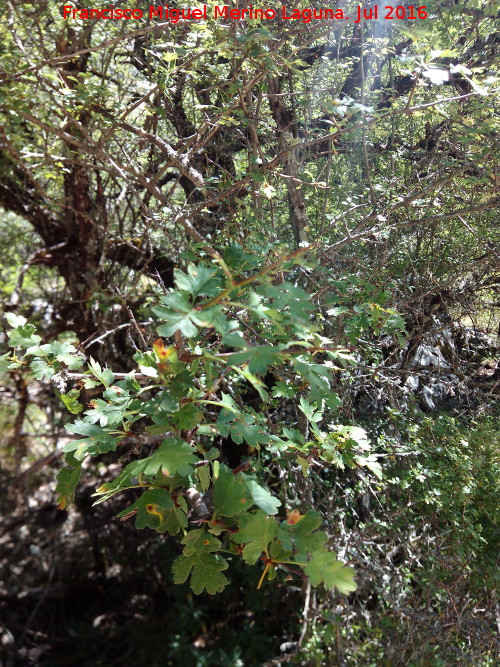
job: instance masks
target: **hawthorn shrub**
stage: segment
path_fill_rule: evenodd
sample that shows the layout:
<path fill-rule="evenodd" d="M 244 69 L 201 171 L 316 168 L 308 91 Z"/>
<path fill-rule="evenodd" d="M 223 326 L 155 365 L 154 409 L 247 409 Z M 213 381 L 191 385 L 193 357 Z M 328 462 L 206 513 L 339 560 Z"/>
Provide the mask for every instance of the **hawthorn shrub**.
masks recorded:
<path fill-rule="evenodd" d="M 64 446 L 66 466 L 57 475 L 58 504 L 63 509 L 73 500 L 84 460 L 117 451 L 126 463 L 116 477 L 95 490 L 96 504 L 120 493 L 133 499 L 117 516 L 125 519 L 134 516 L 136 526 L 179 537 L 184 549 L 172 566 L 175 583 L 189 582 L 194 593 L 218 594 L 227 584 L 228 559 L 241 558 L 249 565 L 263 564 L 259 588 L 266 577 L 298 575 L 346 594 L 355 589 L 354 570 L 338 560 L 327 544 L 327 533 L 319 529 L 323 520 L 311 502 L 301 497 L 303 507 L 289 506 L 282 488 L 276 481 L 276 473 L 293 466 L 299 476 L 306 476 L 310 465 L 365 468 L 380 479 L 381 469 L 364 430 L 357 425 L 339 423 L 338 411 L 343 401 L 333 389 L 334 375 L 357 362 L 350 349 L 323 335 L 326 321 L 313 297 L 293 281 L 293 263 L 298 261 L 301 251 L 258 269 L 256 256 L 232 246 L 212 262 L 189 263 L 185 272 L 175 269 L 175 287 L 152 299 L 151 308 L 158 337 L 149 348 L 135 352 L 133 370 L 119 374 L 82 355 L 70 341 L 43 343 L 34 325 L 18 314 L 8 313 L 10 351 L 0 358 L 0 371 L 51 382 L 74 420 L 65 429 L 76 437 Z M 331 317 L 348 315 L 347 328 L 358 334 L 361 328 L 402 335 L 404 326 L 396 312 L 371 302 L 351 311 L 343 305 L 325 311 Z M 227 445 L 241 449 L 238 465 L 228 465 Z M 86 406 L 81 403 L 90 390 L 95 395 Z M 340 293 L 331 302 L 343 303 Z"/>

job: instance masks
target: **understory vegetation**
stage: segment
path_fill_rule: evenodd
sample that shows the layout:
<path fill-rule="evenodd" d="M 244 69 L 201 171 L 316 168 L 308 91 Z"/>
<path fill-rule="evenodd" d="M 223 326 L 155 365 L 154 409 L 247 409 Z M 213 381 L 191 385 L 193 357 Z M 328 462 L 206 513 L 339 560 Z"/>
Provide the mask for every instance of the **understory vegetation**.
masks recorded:
<path fill-rule="evenodd" d="M 498 100 L 498 8 L 492 0 L 432 1 L 414 18 L 407 3 L 404 18 L 355 21 L 357 3 L 343 3 L 347 20 L 213 19 L 215 3 L 207 3 L 208 19 L 173 22 L 157 17 L 110 21 L 66 17 L 58 4 L 6 2 L 0 5 L 0 415 L 0 665 L 213 666 L 495 666 L 498 657 L 500 622 L 498 591 L 500 445 L 498 411 L 500 382 Z"/>

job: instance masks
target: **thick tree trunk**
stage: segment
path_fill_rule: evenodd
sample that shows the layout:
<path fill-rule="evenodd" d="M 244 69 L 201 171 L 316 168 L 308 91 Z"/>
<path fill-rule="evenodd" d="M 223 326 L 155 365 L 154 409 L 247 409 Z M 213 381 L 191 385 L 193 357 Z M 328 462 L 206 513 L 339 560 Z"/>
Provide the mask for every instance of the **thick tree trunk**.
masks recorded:
<path fill-rule="evenodd" d="M 286 177 L 286 183 L 290 215 L 290 223 L 292 228 L 295 245 L 299 247 L 308 243 L 307 229 L 308 223 L 304 193 L 300 183 L 296 149 L 290 149 L 294 142 L 294 138 L 292 130 L 295 124 L 294 114 L 286 107 L 282 93 L 281 79 L 275 78 L 269 81 L 269 102 L 271 111 L 277 126 L 278 136 L 278 153 L 283 153 L 283 171 Z"/>

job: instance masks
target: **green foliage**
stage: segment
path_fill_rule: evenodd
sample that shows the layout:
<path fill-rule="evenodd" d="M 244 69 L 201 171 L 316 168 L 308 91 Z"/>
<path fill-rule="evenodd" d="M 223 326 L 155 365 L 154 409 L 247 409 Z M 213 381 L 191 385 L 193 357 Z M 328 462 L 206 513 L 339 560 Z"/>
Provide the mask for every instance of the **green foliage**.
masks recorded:
<path fill-rule="evenodd" d="M 353 568 L 347 567 L 342 562 L 338 561 L 333 553 L 327 551 L 325 552 L 314 552 L 311 559 L 305 567 L 304 570 L 309 577 L 312 584 L 317 585 L 324 583 L 325 587 L 329 589 L 337 588 L 341 592 L 346 594 L 356 589 L 356 585 L 354 582 L 354 572 Z"/>
<path fill-rule="evenodd" d="M 269 555 L 269 545 L 276 536 L 277 530 L 277 525 L 275 520 L 262 511 L 258 511 L 250 515 L 246 515 L 241 522 L 238 532 L 234 537 L 234 541 L 238 544 L 244 544 L 242 555 L 245 561 L 249 564 L 255 564 L 263 552 Z"/>
<path fill-rule="evenodd" d="M 62 394 L 56 393 L 61 400 L 68 411 L 73 414 L 78 414 L 83 411 L 83 407 L 78 401 L 81 391 L 76 389 L 72 389 L 66 394 Z"/>
<path fill-rule="evenodd" d="M 367 523 L 351 529 L 347 539 L 361 549 L 370 574 L 365 594 L 371 600 L 381 597 L 374 609 L 363 607 L 351 621 L 348 635 L 340 613 L 326 605 L 311 626 L 305 649 L 313 664 L 322 666 L 339 647 L 347 651 L 348 664 L 377 666 L 388 661 L 416 665 L 427 664 L 446 665 L 467 663 L 495 665 L 494 621 L 473 611 L 466 622 L 450 625 L 458 600 L 466 595 L 474 609 L 485 609 L 498 588 L 499 514 L 499 421 L 492 417 L 460 418 L 445 414 L 425 415 L 389 410 L 389 424 L 384 424 L 378 445 L 389 453 L 384 468 L 383 486 L 376 485 Z M 335 474 L 318 481 L 325 496 L 320 506 L 331 507 L 331 498 L 336 497 L 336 506 L 330 510 L 333 522 L 348 522 L 360 500 L 369 492 L 372 481 L 358 479 L 351 495 L 342 497 L 346 482 Z M 422 614 L 422 619 L 409 630 L 408 614 Z M 439 642 L 433 641 L 430 629 L 439 629 Z M 384 548 L 393 554 L 393 558 L 379 559 Z M 468 644 L 473 625 L 474 647 Z M 421 596 L 426 596 L 426 605 L 422 607 Z M 306 570 L 313 583 L 313 572 Z M 363 595 L 361 585 L 356 594 Z"/>
<path fill-rule="evenodd" d="M 72 452 L 77 460 L 82 461 L 88 456 L 92 456 L 115 450 L 119 442 L 119 437 L 113 437 L 114 431 L 106 430 L 99 426 L 84 420 L 78 420 L 74 423 L 66 427 L 69 433 L 86 436 L 76 440 L 65 446 L 65 452 Z"/>
<path fill-rule="evenodd" d="M 118 474 L 97 489 L 96 503 L 111 500 L 137 527 L 184 538 L 184 553 L 173 568 L 176 581 L 189 581 L 196 592 L 219 592 L 227 581 L 261 579 L 259 596 L 266 600 L 265 578 L 306 578 L 327 590 L 314 592 L 301 637 L 303 649 L 289 663 L 341 664 L 458 664 L 475 640 L 456 639 L 457 656 L 432 644 L 468 625 L 480 624 L 480 609 L 494 610 L 494 600 L 472 602 L 470 596 L 495 581 L 491 570 L 497 553 L 498 464 L 495 425 L 461 424 L 456 416 L 422 416 L 402 389 L 409 362 L 400 348 L 444 324 L 441 314 L 495 331 L 498 176 L 496 172 L 498 41 L 492 26 L 498 2 L 431 2 L 412 20 L 396 20 L 341 22 L 327 36 L 322 23 L 238 21 L 229 31 L 225 21 L 179 23 L 159 32 L 150 21 L 141 36 L 116 21 L 66 21 L 55 4 L 7 3 L 8 28 L 0 32 L 0 66 L 3 95 L 0 106 L 0 203 L 4 222 L 0 229 L 0 291 L 9 305 L 10 335 L 3 337 L 0 370 L 8 379 L 1 406 L 5 446 L 17 469 L 50 448 L 69 418 L 66 466 L 58 473 L 57 492 L 61 507 L 72 501 L 82 466 L 85 474 L 118 460 Z M 270 656 L 241 654 L 240 636 L 218 653 L 212 631 L 175 620 L 193 635 L 148 630 L 153 648 L 145 664 L 263 664 Z M 460 361 L 460 379 L 474 395 L 467 411 L 490 411 L 493 393 L 484 372 Z M 351 592 L 354 577 L 329 549 L 348 554 L 364 570 L 358 594 L 342 600 L 342 611 L 332 609 L 330 589 Z M 417 641 L 412 635 L 428 608 L 431 620 Z M 266 635 L 248 613 L 247 636 Z M 296 264 L 278 259 L 294 247 Z M 154 635 L 174 637 L 165 649 Z M 344 10 L 355 15 L 357 3 L 349 0 Z M 42 413 L 34 428 L 31 420 L 34 408 Z M 459 610 L 453 620 L 446 595 Z M 22 425 L 25 393 L 31 402 Z M 91 350 L 97 361 L 74 349 Z M 467 578 L 463 596 L 454 593 Z M 305 225 L 297 239 L 297 218 Z"/>
<path fill-rule="evenodd" d="M 467 560 L 474 559 L 477 568 L 480 564 L 484 575 L 494 567 L 500 545 L 498 537 L 498 510 L 500 498 L 498 480 L 500 474 L 499 439 L 498 429 L 493 420 L 483 418 L 470 424 L 448 415 L 441 415 L 435 418 L 429 416 L 408 429 L 408 447 L 421 451 L 421 459 L 402 472 L 391 471 L 389 478 L 390 484 L 410 493 L 415 512 L 439 522 L 444 531 L 448 527 L 454 532 L 448 537 L 454 544 L 454 556 Z"/>
<path fill-rule="evenodd" d="M 158 488 L 151 488 L 143 493 L 138 500 L 120 513 L 118 517 L 128 517 L 136 514 L 135 526 L 140 529 L 148 527 L 161 533 L 166 531 L 171 535 L 177 535 L 179 531 L 187 526 L 187 517 L 186 519 L 187 506 L 183 498 L 177 497 L 175 501 L 172 499 L 172 495 L 164 489 Z M 101 486 L 100 494 L 105 493 Z"/>
<path fill-rule="evenodd" d="M 72 454 L 66 454 L 66 462 L 72 466 L 70 467 L 61 469 L 57 475 L 57 481 L 56 490 L 58 506 L 60 509 L 64 509 L 73 501 L 76 487 L 80 479 L 81 473 L 81 463 L 72 456 Z"/>
<path fill-rule="evenodd" d="M 166 345 L 162 339 L 156 340 L 151 349 L 134 355 L 139 368 L 118 380 L 112 371 L 90 358 L 78 382 L 101 393 L 85 408 L 79 403 L 80 389 L 73 388 L 59 396 L 70 413 L 83 415 L 65 428 L 77 437 L 65 446 L 69 467 L 59 471 L 57 489 L 60 507 L 66 507 L 73 498 L 83 460 L 115 451 L 126 437 L 140 448 L 159 435 L 162 441 L 148 455 L 128 463 L 115 479 L 102 484 L 96 494 L 98 504 L 117 494 L 139 489 L 142 494 L 119 514 L 122 518 L 134 516 L 136 527 L 183 535 L 184 552 L 173 564 L 174 581 L 182 583 L 189 578 L 193 592 L 216 594 L 226 586 L 224 553 L 241 554 L 244 561 L 253 565 L 263 559 L 265 575 L 273 579 L 278 571 L 303 569 L 313 583 L 346 592 L 355 589 L 353 569 L 344 567 L 326 547 L 327 535 L 318 530 L 322 517 L 310 511 L 296 521 L 279 514 L 286 511 L 266 483 L 267 468 L 274 456 L 268 445 L 280 443 L 280 457 L 294 461 L 298 448 L 306 461 L 308 451 L 321 445 L 320 456 L 342 466 L 348 446 L 338 460 L 327 453 L 332 433 L 345 433 L 344 442 L 358 443 L 363 450 L 369 448 L 363 429 L 331 425 L 323 432 L 324 410 L 335 410 L 341 403 L 332 390 L 332 363 L 316 359 L 319 350 L 329 352 L 330 340 L 320 336 L 311 314 L 312 305 L 306 293 L 288 282 L 272 285 L 273 272 L 284 267 L 278 262 L 243 279 L 234 279 L 226 265 L 190 264 L 185 272 L 175 270 L 175 288 L 159 298 L 164 305 L 152 307 L 159 320 L 158 334 L 175 336 L 176 344 Z M 10 341 L 16 352 L 3 360 L 4 371 L 23 371 L 38 379 L 52 379 L 58 373 L 65 383 L 72 382 L 72 372 L 81 367 L 85 359 L 68 343 L 41 344 L 34 327 L 21 318 L 10 316 Z M 279 395 L 301 386 L 301 409 L 309 420 L 316 441 L 308 442 L 279 422 L 272 423 L 264 410 L 273 408 Z M 226 467 L 218 444 L 225 439 L 258 454 L 258 459 L 243 465 L 244 473 Z M 275 384 L 274 397 L 269 396 L 264 374 L 279 371 L 281 379 Z M 241 397 L 253 390 L 260 401 L 258 409 Z M 227 379 L 237 390 L 226 394 Z M 361 465 L 360 458 L 353 455 L 350 465 Z M 246 326 L 242 313 L 252 322 Z"/>
<path fill-rule="evenodd" d="M 268 437 L 262 425 L 257 424 L 254 414 L 241 414 L 235 415 L 226 410 L 225 414 L 221 414 L 217 423 L 219 432 L 224 436 L 230 435 L 233 441 L 237 444 L 242 444 L 244 440 L 252 447 L 259 448 L 260 444 L 268 442 Z"/>
<path fill-rule="evenodd" d="M 30 348 L 32 346 L 36 346 L 41 341 L 41 337 L 35 334 L 36 327 L 31 324 L 27 324 L 27 319 L 21 316 L 17 316 L 11 313 L 7 313 L 6 318 L 12 329 L 9 333 L 9 342 L 12 347 L 18 347 L 22 349 Z"/>
<path fill-rule="evenodd" d="M 249 490 L 243 478 L 234 475 L 233 473 L 222 468 L 222 469 L 214 481 L 213 507 L 214 511 L 212 517 L 214 520 L 218 517 L 229 517 L 241 514 L 245 511 L 250 509 L 253 500 Z"/>
<path fill-rule="evenodd" d="M 166 477 L 172 477 L 177 474 L 184 476 L 189 476 L 193 472 L 196 459 L 192 448 L 185 441 L 178 439 L 164 442 L 156 451 L 141 464 L 141 468 L 136 470 L 136 472 L 142 473 L 146 476 L 154 476 L 160 472 Z"/>
<path fill-rule="evenodd" d="M 221 548 L 221 542 L 201 529 L 191 531 L 183 538 L 182 542 L 185 546 L 183 554 L 175 560 L 172 569 L 175 583 L 184 583 L 191 574 L 190 584 L 194 593 L 199 594 L 205 590 L 212 595 L 221 592 L 227 584 L 227 578 L 221 573 L 228 568 L 227 562 L 221 557 L 213 553 Z"/>

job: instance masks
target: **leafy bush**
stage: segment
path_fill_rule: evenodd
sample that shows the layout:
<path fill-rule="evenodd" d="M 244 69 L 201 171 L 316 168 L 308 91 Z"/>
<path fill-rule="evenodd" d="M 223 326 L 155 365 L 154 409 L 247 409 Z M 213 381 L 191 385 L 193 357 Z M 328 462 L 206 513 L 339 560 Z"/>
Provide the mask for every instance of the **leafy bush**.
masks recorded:
<path fill-rule="evenodd" d="M 339 602 L 327 595 L 318 594 L 317 609 L 304 646 L 312 665 L 323 665 L 333 653 L 347 665 L 379 665 L 383 663 L 413 665 L 493 665 L 496 651 L 495 622 L 495 592 L 498 587 L 499 508 L 500 441 L 497 421 L 490 416 L 467 418 L 442 414 L 432 416 L 391 411 L 385 426 L 379 418 L 371 421 L 381 435 L 372 437 L 385 452 L 383 481 L 374 484 L 369 478 L 348 481 L 338 469 L 313 481 L 319 511 L 328 512 L 329 532 L 335 533 L 339 550 L 362 564 L 355 598 Z M 348 526 L 343 535 L 338 535 L 338 526 Z"/>
<path fill-rule="evenodd" d="M 181 584 L 189 578 L 193 592 L 219 593 L 227 584 L 228 557 L 241 556 L 248 565 L 263 561 L 264 569 L 259 583 L 275 577 L 278 569 L 310 578 L 311 583 L 346 593 L 355 589 L 354 570 L 340 562 L 327 546 L 327 534 L 319 529 L 323 518 L 310 505 L 303 514 L 296 507 L 282 508 L 283 502 L 272 493 L 270 468 L 274 462 L 292 461 L 306 473 L 311 460 L 351 468 L 363 466 L 380 476 L 380 468 L 362 427 L 335 424 L 332 417 L 342 402 L 332 388 L 333 372 L 354 360 L 348 351 L 317 331 L 310 294 L 281 276 L 300 252 L 240 278 L 243 254 L 232 250 L 215 265 L 190 263 L 186 272 L 175 269 L 175 288 L 162 295 L 152 309 L 158 321 L 158 338 L 150 348 L 135 353 L 136 370 L 119 374 L 80 354 L 70 342 L 44 343 L 24 317 L 9 314 L 9 342 L 15 353 L 1 356 L 1 371 L 25 372 L 36 380 L 51 380 L 70 413 L 83 415 L 65 428 L 78 437 L 65 445 L 67 467 L 58 472 L 59 507 L 64 508 L 72 500 L 84 460 L 128 447 L 124 457 L 149 449 L 148 455 L 128 462 L 115 479 L 102 485 L 95 494 L 99 503 L 121 492 L 143 492 L 118 515 L 123 518 L 135 516 L 135 526 L 182 536 L 183 552 L 173 564 L 174 581 Z M 281 403 L 292 396 L 300 397 L 297 405 L 304 417 L 302 429 L 290 427 L 290 415 L 278 416 Z M 240 464 L 230 469 L 223 448 L 241 448 Z M 80 402 L 81 392 L 98 391 L 85 408 Z M 384 316 L 381 308 L 374 323 L 379 330 Z"/>

